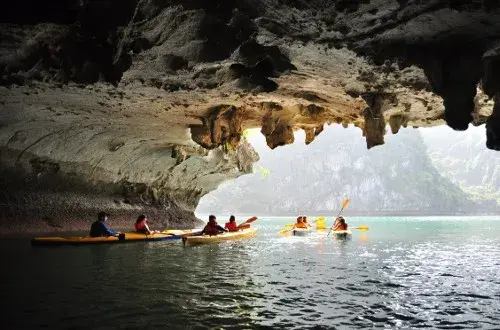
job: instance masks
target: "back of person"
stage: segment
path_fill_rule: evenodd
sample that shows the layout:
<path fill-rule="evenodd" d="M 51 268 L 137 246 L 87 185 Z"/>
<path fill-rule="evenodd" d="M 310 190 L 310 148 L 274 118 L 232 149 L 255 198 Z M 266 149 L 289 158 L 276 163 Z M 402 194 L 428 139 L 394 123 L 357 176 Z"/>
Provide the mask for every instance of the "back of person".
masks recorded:
<path fill-rule="evenodd" d="M 231 222 L 227 222 L 224 227 L 230 231 L 237 231 L 238 229 L 238 227 L 235 221 Z"/>
<path fill-rule="evenodd" d="M 336 224 L 334 228 L 335 231 L 343 230 L 347 230 L 348 228 L 348 227 L 347 223 L 346 223 L 344 218 L 339 218 L 339 220 Z"/>
<path fill-rule="evenodd" d="M 136 232 L 143 233 L 147 231 L 146 224 L 146 218 L 142 218 L 144 219 L 137 220 L 135 224 L 135 228 Z"/>
<path fill-rule="evenodd" d="M 224 228 L 230 231 L 237 231 L 239 229 L 236 223 L 235 216 L 233 215 L 231 215 L 229 220 L 230 221 L 226 223 Z"/>
<path fill-rule="evenodd" d="M 219 233 L 219 229 L 215 223 L 209 222 L 205 227 L 203 231 L 204 234 L 209 235 L 216 235 Z"/>
<path fill-rule="evenodd" d="M 208 222 L 202 231 L 201 234 L 212 235 L 218 235 L 220 231 L 221 232 L 225 232 L 229 231 L 225 229 L 218 225 L 216 221 L 216 217 L 214 215 L 210 215 L 209 217 L 209 221 Z"/>
<path fill-rule="evenodd" d="M 104 224 L 100 221 L 96 221 L 92 223 L 89 236 L 92 237 L 100 237 L 105 236 Z"/>

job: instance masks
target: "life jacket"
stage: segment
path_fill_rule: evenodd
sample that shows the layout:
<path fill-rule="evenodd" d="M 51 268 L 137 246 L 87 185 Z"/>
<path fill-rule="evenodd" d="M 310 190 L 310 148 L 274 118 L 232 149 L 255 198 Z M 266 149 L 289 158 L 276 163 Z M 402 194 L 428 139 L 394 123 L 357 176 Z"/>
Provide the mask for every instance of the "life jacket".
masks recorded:
<path fill-rule="evenodd" d="M 203 231 L 205 234 L 210 235 L 217 235 L 219 232 L 219 228 L 218 230 L 217 225 L 215 225 L 208 223 L 205 227 Z"/>
<path fill-rule="evenodd" d="M 348 225 L 344 223 L 345 224 L 339 223 L 335 226 L 334 230 L 337 231 L 342 230 L 346 230 L 348 229 Z"/>
<path fill-rule="evenodd" d="M 303 223 L 296 223 L 294 226 L 294 228 L 308 228 L 307 225 L 306 225 Z"/>
<path fill-rule="evenodd" d="M 228 222 L 225 224 L 225 228 L 229 230 L 230 231 L 234 231 L 238 230 L 238 225 L 237 227 L 236 221 L 232 221 L 234 222 Z"/>
<path fill-rule="evenodd" d="M 138 223 L 135 223 L 135 230 L 138 232 L 144 230 L 146 225 L 146 221 L 145 219 Z"/>

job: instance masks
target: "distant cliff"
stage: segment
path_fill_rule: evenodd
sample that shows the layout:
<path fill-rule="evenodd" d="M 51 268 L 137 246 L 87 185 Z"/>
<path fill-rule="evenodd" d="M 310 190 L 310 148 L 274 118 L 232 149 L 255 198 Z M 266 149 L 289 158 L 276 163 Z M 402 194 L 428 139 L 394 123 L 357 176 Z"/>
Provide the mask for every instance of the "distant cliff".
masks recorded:
<path fill-rule="evenodd" d="M 484 148 L 486 141 L 484 134 L 485 127 L 470 127 L 468 131 L 464 132 L 456 132 L 445 126 L 433 129 L 423 129 L 423 138 L 428 150 L 429 155 L 434 165 L 442 175 L 457 185 L 475 201 L 482 204 L 485 210 L 492 210 L 499 209 L 500 203 L 500 155 L 491 150 Z"/>
<path fill-rule="evenodd" d="M 386 147 L 367 150 L 360 130 L 352 127 L 344 129 L 337 125 L 325 128 L 325 132 L 308 146 L 301 142 L 279 148 L 271 153 L 261 135 L 251 136 L 250 140 L 262 158 L 257 164 L 255 173 L 244 176 L 220 186 L 217 190 L 202 198 L 197 210 L 198 213 L 241 213 L 278 215 L 308 213 L 337 213 L 344 197 L 351 197 L 351 202 L 346 212 L 353 214 L 459 214 L 480 212 L 484 211 L 477 198 L 473 200 L 469 194 L 451 181 L 451 175 L 443 176 L 429 156 L 420 130 L 408 128 L 400 131 L 397 138 L 389 132 L 386 136 Z M 304 134 L 296 134 L 296 141 L 303 141 Z M 435 150 L 441 150 L 447 146 L 443 143 L 442 148 L 435 144 Z M 433 157 L 440 158 L 436 151 L 432 151 Z M 481 151 L 488 152 L 482 145 Z M 498 180 L 494 185 L 499 188 Z"/>

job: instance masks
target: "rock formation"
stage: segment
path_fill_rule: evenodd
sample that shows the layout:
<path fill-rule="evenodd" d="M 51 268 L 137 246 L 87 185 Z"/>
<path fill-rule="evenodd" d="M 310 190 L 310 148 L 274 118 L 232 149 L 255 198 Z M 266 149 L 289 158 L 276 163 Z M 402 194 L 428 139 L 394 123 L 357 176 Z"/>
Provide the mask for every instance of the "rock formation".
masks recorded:
<path fill-rule="evenodd" d="M 158 212 L 158 221 L 166 225 L 193 225 L 186 218 L 194 219 L 193 211 L 199 198 L 219 183 L 247 172 L 255 156 L 241 139 L 243 129 L 260 126 L 270 148 L 293 142 L 293 131 L 302 128 L 309 144 L 321 132 L 324 123 L 356 124 L 366 137 L 368 148 L 384 143 L 385 124 L 389 124 L 395 134 L 401 126 L 431 126 L 446 123 L 454 129 L 463 130 L 471 123 L 486 123 L 488 149 L 500 150 L 499 94 L 500 90 L 500 1 L 378 0 L 76 0 L 42 2 L 33 0 L 19 0 L 0 9 L 0 139 L 2 182 L 1 223 L 14 217 L 21 223 L 42 221 L 67 230 L 72 219 L 88 218 L 98 208 L 116 209 L 116 217 L 127 221 L 139 212 Z"/>

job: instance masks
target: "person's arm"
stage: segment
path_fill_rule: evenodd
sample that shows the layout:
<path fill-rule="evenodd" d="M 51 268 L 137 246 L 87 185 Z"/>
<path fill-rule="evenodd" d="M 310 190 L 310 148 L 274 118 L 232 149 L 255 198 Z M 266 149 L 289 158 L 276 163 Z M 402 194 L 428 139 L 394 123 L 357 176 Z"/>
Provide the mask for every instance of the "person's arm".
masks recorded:
<path fill-rule="evenodd" d="M 106 236 L 113 236 L 117 235 L 117 232 L 114 231 L 110 229 L 103 223 L 102 222 L 103 230 Z"/>
<path fill-rule="evenodd" d="M 225 229 L 219 225 L 217 225 L 217 229 L 221 231 L 227 232 L 229 231 Z"/>
<path fill-rule="evenodd" d="M 152 233 L 147 224 L 148 223 L 143 224 L 145 225 L 145 228 L 148 234 L 148 235 L 152 234 Z"/>

